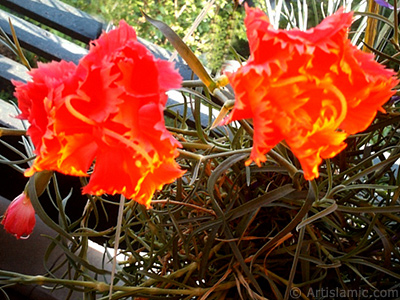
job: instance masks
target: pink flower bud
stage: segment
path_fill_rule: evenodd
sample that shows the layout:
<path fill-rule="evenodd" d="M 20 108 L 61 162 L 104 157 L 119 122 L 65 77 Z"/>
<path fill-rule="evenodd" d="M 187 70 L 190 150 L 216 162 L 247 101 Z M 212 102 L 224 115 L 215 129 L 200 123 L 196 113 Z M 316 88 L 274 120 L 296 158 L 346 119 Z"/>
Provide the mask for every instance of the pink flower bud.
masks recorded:
<path fill-rule="evenodd" d="M 36 222 L 35 217 L 35 212 L 30 200 L 27 195 L 23 192 L 13 200 L 7 209 L 1 222 L 4 227 L 6 231 L 14 235 L 18 239 L 22 237 L 28 237 L 32 232 Z"/>

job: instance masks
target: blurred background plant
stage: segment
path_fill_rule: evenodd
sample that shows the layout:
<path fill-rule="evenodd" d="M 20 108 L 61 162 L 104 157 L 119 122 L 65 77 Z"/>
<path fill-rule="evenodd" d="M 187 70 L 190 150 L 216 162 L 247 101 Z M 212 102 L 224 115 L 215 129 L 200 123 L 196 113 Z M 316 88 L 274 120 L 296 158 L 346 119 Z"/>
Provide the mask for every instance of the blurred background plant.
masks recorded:
<path fill-rule="evenodd" d="M 311 183 L 304 181 L 299 173 L 291 177 L 283 161 L 300 170 L 300 164 L 287 147 L 280 143 L 262 167 L 244 166 L 252 141 L 248 123 L 212 129 L 212 117 L 204 127 L 198 119 L 200 107 L 219 111 L 222 105 L 200 82 L 186 82 L 180 91 L 185 100 L 180 114 L 167 108 L 169 129 L 181 142 L 185 151 L 178 160 L 187 173 L 155 195 L 151 211 L 132 201 L 126 205 L 122 219 L 122 233 L 118 240 L 124 257 L 115 270 L 114 287 L 111 299 L 244 299 L 290 299 L 292 287 L 300 288 L 302 299 L 318 298 L 308 295 L 308 290 L 365 290 L 371 293 L 375 290 L 397 291 L 400 283 L 400 217 L 399 136 L 400 120 L 398 98 L 394 97 L 386 106 L 387 114 L 379 113 L 371 126 L 363 132 L 347 138 L 348 147 L 336 157 L 325 162 L 320 169 L 321 177 Z M 56 269 L 66 262 L 70 268 L 63 278 L 39 277 L 18 274 L 1 279 L 3 283 L 33 283 L 62 285 L 85 294 L 86 299 L 108 299 L 109 280 L 99 283 L 106 272 L 88 264 L 85 256 L 88 240 L 93 239 L 111 248 L 116 241 L 115 219 L 111 220 L 110 228 L 100 228 L 99 215 L 109 215 L 104 206 L 118 207 L 114 197 L 87 197 L 86 206 L 78 220 L 70 219 L 65 209 L 76 199 L 59 191 L 56 175 L 49 190 L 59 224 L 41 212 L 41 218 L 60 233 L 48 250 L 62 246 L 66 254 L 65 259 Z M 379 61 L 398 70 L 399 62 L 396 58 L 399 48 L 393 10 L 379 6 L 373 1 L 254 1 L 254 5 L 263 8 L 276 28 L 312 27 L 343 5 L 347 11 L 356 10 L 356 18 L 349 36 L 354 44 L 376 53 Z M 115 22 L 123 18 L 135 27 L 139 35 L 172 50 L 163 34 L 142 17 L 140 9 L 171 26 L 178 35 L 184 36 L 207 3 L 203 1 L 97 1 L 71 0 L 66 2 Z M 249 52 L 235 46 L 245 40 L 243 7 L 232 1 L 215 1 L 187 43 L 209 68 L 216 73 L 225 59 L 246 59 Z M 189 122 L 187 116 L 191 110 L 196 122 Z M 32 199 L 36 208 L 42 205 L 37 199 Z M 112 254 L 104 252 L 105 260 L 111 259 Z M 63 243 L 63 237 L 71 243 L 68 248 Z"/>
<path fill-rule="evenodd" d="M 216 46 L 219 52 L 229 53 L 229 46 L 233 38 L 240 40 L 245 40 L 245 34 L 243 22 L 244 12 L 243 8 L 233 1 L 223 0 L 199 1 L 200 0 L 178 1 L 135 1 L 131 0 L 115 1 L 102 0 L 98 1 L 84 0 L 68 0 L 63 2 L 65 2 L 100 17 L 105 20 L 117 24 L 119 20 L 123 19 L 136 28 L 139 36 L 144 37 L 148 40 L 171 50 L 173 49 L 161 32 L 146 22 L 140 11 L 150 12 L 155 18 L 168 24 L 177 34 L 183 37 L 190 31 L 196 19 L 199 18 L 199 22 L 193 34 L 189 35 L 186 42 L 192 49 L 197 56 L 211 51 L 216 52 Z M 216 40 L 220 44 L 215 46 Z M 224 42 L 224 46 L 219 45 Z"/>

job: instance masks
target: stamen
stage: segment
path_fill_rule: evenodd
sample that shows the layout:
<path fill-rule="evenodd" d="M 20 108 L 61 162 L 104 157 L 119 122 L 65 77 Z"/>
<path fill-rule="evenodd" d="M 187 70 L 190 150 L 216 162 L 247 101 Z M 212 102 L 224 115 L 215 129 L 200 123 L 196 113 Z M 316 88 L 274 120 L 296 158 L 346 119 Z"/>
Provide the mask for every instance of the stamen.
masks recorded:
<path fill-rule="evenodd" d="M 307 76 L 303 75 L 298 75 L 300 76 L 290 77 L 289 78 L 280 80 L 273 84 L 273 87 L 278 87 L 295 84 L 295 83 L 304 82 L 308 81 L 308 80 Z"/>
<path fill-rule="evenodd" d="M 96 126 L 97 124 L 96 122 L 90 119 L 83 115 L 74 108 L 71 103 L 71 98 L 67 97 L 65 103 L 67 110 L 75 117 L 83 122 L 88 124 L 91 125 Z"/>
<path fill-rule="evenodd" d="M 133 142 L 132 141 L 127 139 L 121 135 L 115 132 L 110 130 L 111 129 L 104 128 L 103 131 L 105 134 L 111 137 L 132 148 L 142 156 L 149 164 L 150 166 L 152 163 L 152 159 L 144 149 L 137 145 Z"/>

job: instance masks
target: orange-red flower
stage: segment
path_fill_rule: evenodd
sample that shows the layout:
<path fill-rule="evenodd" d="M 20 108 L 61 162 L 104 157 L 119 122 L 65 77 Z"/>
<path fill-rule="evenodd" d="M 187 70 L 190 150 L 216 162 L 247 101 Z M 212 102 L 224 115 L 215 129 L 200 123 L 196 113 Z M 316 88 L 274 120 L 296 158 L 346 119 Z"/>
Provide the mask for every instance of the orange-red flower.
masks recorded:
<path fill-rule="evenodd" d="M 8 207 L 5 213 L 1 223 L 4 227 L 6 231 L 16 236 L 16 238 L 26 237 L 30 235 L 32 232 L 36 222 L 35 216 L 35 212 L 30 200 L 24 192 L 23 192 L 12 201 Z"/>
<path fill-rule="evenodd" d="M 94 168 L 88 185 L 83 188 L 83 192 L 96 195 L 120 193 L 149 207 L 154 190 L 161 189 L 164 184 L 172 182 L 183 174 L 175 160 L 178 155 L 177 149 L 180 145 L 165 128 L 163 112 L 167 99 L 166 90 L 180 87 L 182 78 L 170 62 L 155 59 L 147 49 L 137 41 L 136 32 L 122 20 L 118 28 L 108 33 L 103 33 L 99 39 L 91 43 L 90 51 L 79 63 L 77 67 L 64 62 L 40 65 L 38 69 L 31 72 L 33 82 L 26 84 L 17 84 L 16 93 L 22 113 L 21 117 L 29 120 L 32 125 L 29 132 L 36 147 L 37 158 L 31 168 L 24 173 L 28 176 L 42 170 L 53 170 L 72 175 L 86 176 L 93 162 Z"/>
<path fill-rule="evenodd" d="M 28 120 L 30 124 L 27 132 L 35 146 L 34 152 L 37 156 L 34 166 L 26 172 L 26 176 L 31 176 L 36 171 L 53 168 L 40 168 L 38 165 L 52 166 L 57 164 L 58 157 L 62 147 L 60 141 L 54 131 L 54 116 L 56 109 L 63 105 L 65 97 L 75 92 L 78 86 L 78 79 L 75 75 L 77 65 L 63 61 L 60 62 L 53 62 L 46 64 L 39 63 L 37 69 L 33 69 L 28 73 L 32 76 L 32 81 L 25 83 L 13 81 L 13 83 L 16 87 L 15 95 L 18 100 L 18 104 L 21 111 L 19 118 Z"/>
<path fill-rule="evenodd" d="M 347 35 L 352 19 L 352 13 L 344 13 L 342 9 L 325 19 L 316 27 L 306 31 L 274 29 L 265 14 L 258 9 L 246 7 L 246 17 L 245 21 L 251 54 L 247 64 L 239 69 L 236 73 L 227 74 L 236 96 L 235 107 L 224 123 L 242 119 L 252 118 L 254 125 L 253 147 L 250 158 L 246 163 L 249 164 L 253 161 L 258 165 L 266 160 L 265 154 L 284 139 L 303 166 L 305 179 L 311 180 L 319 176 L 318 166 L 324 158 L 332 158 L 346 147 L 344 141 L 348 135 L 362 131 L 370 125 L 378 110 L 384 112 L 382 106 L 393 93 L 392 89 L 397 83 L 393 71 L 387 69 L 373 60 L 373 55 L 364 53 L 352 45 Z"/>

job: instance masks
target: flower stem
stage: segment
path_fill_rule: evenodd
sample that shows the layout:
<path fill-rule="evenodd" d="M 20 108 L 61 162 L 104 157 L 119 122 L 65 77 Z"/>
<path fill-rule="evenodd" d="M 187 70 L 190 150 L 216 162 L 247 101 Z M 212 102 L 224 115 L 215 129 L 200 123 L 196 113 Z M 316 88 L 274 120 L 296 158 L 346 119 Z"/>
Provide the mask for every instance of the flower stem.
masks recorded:
<path fill-rule="evenodd" d="M 399 48 L 398 37 L 398 22 L 397 5 L 397 1 L 394 1 L 393 4 L 393 9 L 394 13 L 393 14 L 394 18 L 393 23 L 394 21 L 394 30 L 393 41 L 394 45 L 396 48 L 397 49 Z"/>
<path fill-rule="evenodd" d="M 68 287 L 82 287 L 103 293 L 109 290 L 110 285 L 103 282 L 95 281 L 85 281 L 51 278 L 43 276 L 35 276 L 0 270 L 0 274 L 3 283 L 10 284 L 20 283 L 25 284 L 36 284 L 41 285 L 56 284 Z M 125 294 L 134 295 L 138 294 L 153 295 L 177 295 L 200 296 L 207 292 L 211 288 L 191 288 L 183 289 L 173 288 L 169 289 L 153 287 L 133 286 L 122 286 L 118 285 L 113 287 L 113 290 L 119 292 L 119 294 Z M 230 281 L 219 285 L 214 291 L 218 291 L 230 289 L 236 285 L 236 281 Z M 188 271 L 194 266 L 190 265 L 184 269 Z M 175 278 L 178 274 L 174 274 Z M 108 299 L 106 298 L 100 298 L 103 299 Z"/>
<path fill-rule="evenodd" d="M 205 84 L 200 80 L 186 80 L 182 82 L 182 86 L 185 87 L 205 87 Z"/>
<path fill-rule="evenodd" d="M 37 197 L 38 197 L 43 194 L 43 193 L 46 189 L 52 176 L 54 172 L 45 170 L 40 172 L 35 173 L 35 176 L 30 178 L 25 188 L 25 193 L 29 196 L 28 186 L 30 181 L 34 180 Z"/>
<path fill-rule="evenodd" d="M 271 149 L 268 153 L 268 155 L 280 165 L 286 168 L 289 173 L 289 176 L 292 178 L 299 172 L 297 168 L 282 156 L 275 151 L 276 150 Z"/>
<path fill-rule="evenodd" d="M 112 270 L 110 283 L 109 290 L 109 299 L 111 300 L 112 298 L 113 286 L 116 269 L 117 257 L 119 246 L 119 241 L 121 233 L 123 214 L 125 202 L 125 198 L 122 194 L 120 197 L 120 202 L 119 206 L 117 224 L 114 242 L 114 254 L 112 264 Z"/>
<path fill-rule="evenodd" d="M 218 98 L 222 103 L 224 103 L 228 101 L 229 100 L 222 92 L 218 87 L 217 89 L 215 89 L 213 93 L 212 93 L 214 97 Z"/>
<path fill-rule="evenodd" d="M 5 128 L 0 128 L 0 137 L 5 136 L 21 136 L 26 135 L 26 130 L 13 129 Z"/>
<path fill-rule="evenodd" d="M 204 158 L 204 156 L 191 152 L 179 149 L 178 148 L 179 155 L 186 158 L 193 159 L 198 161 L 202 161 Z"/>
<path fill-rule="evenodd" d="M 214 152 L 219 152 L 217 151 L 223 152 L 227 152 L 227 149 L 213 145 L 201 143 L 197 143 L 181 142 L 183 148 L 188 149 L 193 149 L 210 150 Z"/>
<path fill-rule="evenodd" d="M 228 156 L 236 154 L 245 153 L 250 153 L 252 149 L 250 148 L 247 148 L 243 149 L 231 151 L 221 153 L 217 153 L 204 156 L 203 159 L 204 160 L 210 159 L 223 156 Z"/>
<path fill-rule="evenodd" d="M 197 137 L 198 136 L 197 131 L 191 130 L 186 130 L 178 128 L 166 126 L 166 129 L 169 131 L 171 131 L 175 133 L 184 134 L 184 135 Z"/>

